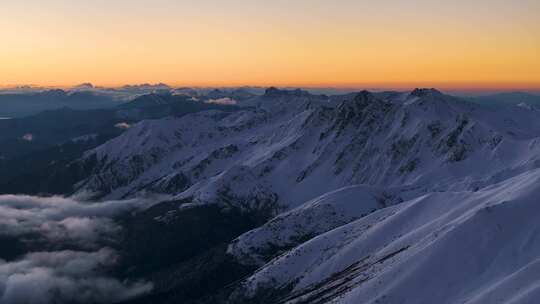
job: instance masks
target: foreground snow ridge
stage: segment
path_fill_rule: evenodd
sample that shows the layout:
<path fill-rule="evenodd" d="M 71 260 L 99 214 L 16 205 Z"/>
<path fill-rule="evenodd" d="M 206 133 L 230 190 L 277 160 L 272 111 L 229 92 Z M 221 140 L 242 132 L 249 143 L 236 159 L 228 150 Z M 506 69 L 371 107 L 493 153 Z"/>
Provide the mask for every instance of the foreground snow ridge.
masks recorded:
<path fill-rule="evenodd" d="M 313 238 L 267 264 L 245 281 L 245 289 L 253 295 L 260 289 L 269 287 L 278 288 L 293 287 L 289 295 L 282 299 L 284 303 L 435 303 L 524 303 L 536 303 L 540 297 L 540 224 L 537 217 L 540 213 L 540 170 L 536 169 L 476 192 L 453 192 L 429 193 L 403 203 L 376 211 L 367 216 Z"/>

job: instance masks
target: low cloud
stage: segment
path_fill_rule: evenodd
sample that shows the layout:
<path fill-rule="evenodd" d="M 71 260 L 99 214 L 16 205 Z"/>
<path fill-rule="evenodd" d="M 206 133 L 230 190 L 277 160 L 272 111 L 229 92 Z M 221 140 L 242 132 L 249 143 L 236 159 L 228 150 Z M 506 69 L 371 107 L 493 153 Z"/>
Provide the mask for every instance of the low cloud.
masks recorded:
<path fill-rule="evenodd" d="M 121 122 L 119 123 L 118 123 L 114 125 L 115 127 L 120 129 L 125 130 L 129 129 L 132 126 L 126 122 Z"/>
<path fill-rule="evenodd" d="M 151 283 L 137 282 L 121 282 L 116 279 L 101 275 L 102 269 L 112 266 L 117 258 L 113 250 L 103 248 L 98 251 L 92 252 L 66 251 L 50 252 L 38 252 L 26 254 L 23 258 L 13 262 L 7 262 L 0 260 L 0 303 L 8 304 L 27 303 L 111 303 L 135 297 L 150 291 L 152 287 Z"/>
<path fill-rule="evenodd" d="M 33 134 L 29 133 L 25 134 L 21 137 L 22 140 L 30 142 L 33 141 L 34 138 Z"/>
<path fill-rule="evenodd" d="M 212 99 L 206 100 L 205 103 L 213 104 L 230 105 L 236 105 L 237 103 L 237 101 L 233 99 L 226 97 L 227 98 Z"/>
<path fill-rule="evenodd" d="M 7 261 L 0 259 L 0 304 L 29 303 L 111 303 L 135 297 L 150 291 L 152 287 L 151 283 L 122 281 L 104 274 L 118 261 L 118 256 L 107 244 L 112 244 L 122 228 L 114 221 L 115 217 L 152 206 L 151 200 L 139 199 L 97 202 L 86 202 L 73 198 L 57 197 L 40 197 L 21 195 L 0 195 L 0 237 L 15 238 L 27 245 L 18 258 Z"/>
<path fill-rule="evenodd" d="M 147 206 L 149 201 L 138 199 L 118 201 L 108 201 L 96 203 L 83 202 L 68 198 L 60 197 L 39 197 L 20 195 L 0 195 L 0 236 L 22 236 L 29 235 L 36 236 L 47 241 L 72 243 L 87 248 L 95 248 L 102 241 L 114 237 L 121 228 L 114 222 L 111 217 Z"/>

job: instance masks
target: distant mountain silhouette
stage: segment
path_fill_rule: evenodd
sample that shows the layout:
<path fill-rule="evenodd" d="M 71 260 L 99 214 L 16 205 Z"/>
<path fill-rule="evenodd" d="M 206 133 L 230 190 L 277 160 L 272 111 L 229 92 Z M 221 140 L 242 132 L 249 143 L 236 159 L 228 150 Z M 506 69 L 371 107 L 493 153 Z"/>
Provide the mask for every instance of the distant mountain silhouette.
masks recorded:
<path fill-rule="evenodd" d="M 111 96 L 99 94 L 89 91 L 79 91 L 69 92 L 57 89 L 34 93 L 20 93 L 0 94 L 0 117 L 21 117 L 36 114 L 42 111 L 51 110 L 67 107 L 80 110 L 106 108 L 111 108 L 121 103 L 121 101 L 116 100 Z"/>
<path fill-rule="evenodd" d="M 495 106 L 510 105 L 516 105 L 524 103 L 530 105 L 540 105 L 540 95 L 538 95 L 522 92 L 505 92 L 501 93 L 483 96 L 472 97 L 468 98 L 469 100 L 477 103 L 481 103 L 487 105 Z"/>

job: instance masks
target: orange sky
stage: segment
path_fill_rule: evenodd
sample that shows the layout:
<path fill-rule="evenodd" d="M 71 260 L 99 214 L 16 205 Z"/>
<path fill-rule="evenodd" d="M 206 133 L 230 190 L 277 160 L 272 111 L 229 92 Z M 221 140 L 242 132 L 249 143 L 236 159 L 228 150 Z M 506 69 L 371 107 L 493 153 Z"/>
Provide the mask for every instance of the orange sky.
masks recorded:
<path fill-rule="evenodd" d="M 395 88 L 421 86 L 435 86 L 445 88 L 487 88 L 540 89 L 540 0 L 411 1 L 400 0 L 386 1 L 338 0 L 334 1 L 312 0 L 285 1 L 239 0 L 224 1 L 122 0 L 111 1 L 53 0 L 48 1 L 28 0 L 2 4 L 0 11 L 0 85 L 29 84 L 62 86 L 88 82 L 100 85 L 114 86 L 128 83 L 163 82 L 173 85 L 222 86 L 245 85 L 333 86 L 344 87 L 362 86 Z"/>

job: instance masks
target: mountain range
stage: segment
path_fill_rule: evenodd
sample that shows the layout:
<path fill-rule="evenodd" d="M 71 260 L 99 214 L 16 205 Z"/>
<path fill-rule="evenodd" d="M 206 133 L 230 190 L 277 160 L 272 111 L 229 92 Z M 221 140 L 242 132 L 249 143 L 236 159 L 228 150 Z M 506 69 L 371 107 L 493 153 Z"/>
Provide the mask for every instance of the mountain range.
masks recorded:
<path fill-rule="evenodd" d="M 17 171 L 11 163 L 31 163 L 22 174 L 10 174 L 0 180 L 0 193 L 55 194 L 102 202 L 147 199 L 153 201 L 145 209 L 112 217 L 120 228 L 116 240 L 108 245 L 120 254 L 119 263 L 109 273 L 120 280 L 143 280 L 153 283 L 152 290 L 138 297 L 126 299 L 121 303 L 524 303 L 536 303 L 540 297 L 540 223 L 537 218 L 540 213 L 540 115 L 534 97 L 504 95 L 470 99 L 451 96 L 434 89 L 418 89 L 408 92 L 359 92 L 340 95 L 313 94 L 307 91 L 269 88 L 261 95 L 245 90 L 212 90 L 201 93 L 190 89 L 145 94 L 123 104 L 101 110 L 59 110 L 40 114 L 34 118 L 0 121 L 7 133 L 0 140 L 25 144 L 45 136 L 49 141 L 24 155 L 2 150 L 6 171 Z M 49 125 L 59 121 L 57 117 L 70 117 L 60 124 L 69 131 L 61 132 Z M 62 157 L 59 151 L 72 151 Z"/>

